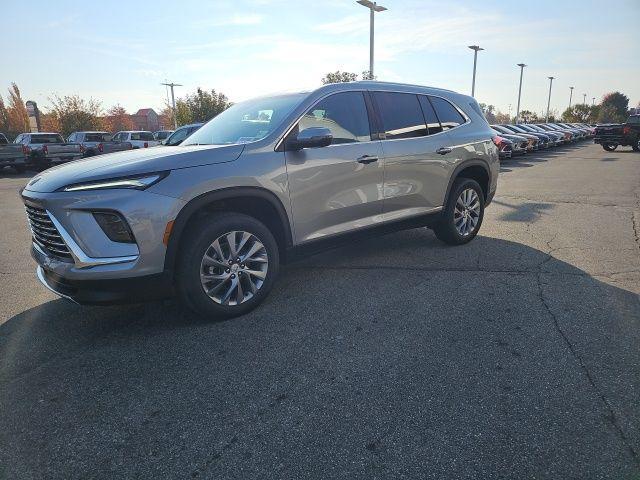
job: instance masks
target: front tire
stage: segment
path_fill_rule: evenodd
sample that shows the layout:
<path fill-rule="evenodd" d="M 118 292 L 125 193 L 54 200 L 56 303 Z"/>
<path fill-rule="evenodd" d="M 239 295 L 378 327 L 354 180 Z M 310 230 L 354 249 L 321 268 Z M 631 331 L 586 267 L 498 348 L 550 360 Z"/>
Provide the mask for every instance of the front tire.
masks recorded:
<path fill-rule="evenodd" d="M 444 210 L 441 218 L 434 228 L 434 232 L 437 238 L 448 245 L 461 245 L 470 242 L 477 234 L 482 223 L 484 212 L 484 194 L 481 187 L 475 180 L 467 178 L 457 178 L 453 184 Z"/>
<path fill-rule="evenodd" d="M 176 283 L 180 297 L 189 308 L 204 317 L 227 318 L 239 316 L 249 312 L 260 304 L 269 293 L 277 277 L 279 269 L 279 255 L 277 243 L 267 227 L 252 217 L 237 213 L 221 213 L 201 217 L 189 228 L 181 242 L 176 273 Z"/>
<path fill-rule="evenodd" d="M 616 150 L 617 146 L 616 144 L 603 144 L 602 146 L 605 151 L 612 152 Z"/>
<path fill-rule="evenodd" d="M 632 147 L 633 151 L 638 152 L 640 151 L 640 138 L 638 138 L 638 139 L 634 145 L 632 145 Z"/>

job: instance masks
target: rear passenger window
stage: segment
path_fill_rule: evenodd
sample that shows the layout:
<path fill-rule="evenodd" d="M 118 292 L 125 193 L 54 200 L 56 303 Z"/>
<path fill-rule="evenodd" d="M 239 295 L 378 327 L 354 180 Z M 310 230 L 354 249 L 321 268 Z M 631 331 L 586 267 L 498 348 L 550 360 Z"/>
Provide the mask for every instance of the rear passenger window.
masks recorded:
<path fill-rule="evenodd" d="M 427 96 L 419 95 L 420 104 L 422 108 L 428 130 L 428 134 L 431 135 L 442 132 L 442 127 L 438 118 Z"/>
<path fill-rule="evenodd" d="M 298 125 L 299 131 L 313 127 L 322 127 L 327 128 L 331 131 L 333 138 L 332 144 L 339 144 L 369 141 L 371 140 L 368 116 L 364 97 L 362 92 L 343 92 L 334 94 L 320 101 L 303 116 Z"/>
<path fill-rule="evenodd" d="M 428 135 L 421 107 L 416 95 L 412 94 L 388 92 L 376 92 L 373 94 L 379 108 L 384 130 L 386 134 L 386 139 L 394 139 L 420 137 Z"/>
<path fill-rule="evenodd" d="M 434 108 L 444 130 L 450 129 L 465 123 L 465 119 L 453 105 L 446 100 L 439 97 L 430 96 L 429 98 Z"/>

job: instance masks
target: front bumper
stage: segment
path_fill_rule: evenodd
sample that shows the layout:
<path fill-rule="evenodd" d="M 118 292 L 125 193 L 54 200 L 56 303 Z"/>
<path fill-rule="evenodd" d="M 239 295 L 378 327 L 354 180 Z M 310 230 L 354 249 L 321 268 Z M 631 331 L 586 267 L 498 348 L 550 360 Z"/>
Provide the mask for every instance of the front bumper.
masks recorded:
<path fill-rule="evenodd" d="M 109 305 L 116 304 L 137 303 L 168 298 L 174 295 L 171 272 L 166 271 L 160 274 L 125 279 L 109 280 L 69 280 L 43 268 L 38 266 L 36 272 L 38 278 L 43 285 L 54 294 L 78 304 L 89 305 Z"/>

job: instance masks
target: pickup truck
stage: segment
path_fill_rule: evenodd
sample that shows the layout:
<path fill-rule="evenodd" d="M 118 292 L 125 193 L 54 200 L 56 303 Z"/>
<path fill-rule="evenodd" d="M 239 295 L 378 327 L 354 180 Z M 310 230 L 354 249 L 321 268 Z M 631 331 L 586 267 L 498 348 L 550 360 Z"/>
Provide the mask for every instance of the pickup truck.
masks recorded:
<path fill-rule="evenodd" d="M 158 145 L 161 143 L 154 139 L 153 133 L 148 131 L 120 131 L 114 135 L 113 140 L 117 142 L 127 142 L 131 143 L 133 149 L 153 147 Z"/>
<path fill-rule="evenodd" d="M 107 132 L 97 131 L 82 131 L 72 133 L 66 140 L 70 143 L 78 143 L 83 157 L 89 157 L 97 155 L 122 151 L 134 148 L 130 142 L 117 142 L 112 140 L 112 136 Z"/>
<path fill-rule="evenodd" d="M 607 151 L 614 151 L 619 145 L 624 146 L 631 146 L 634 151 L 640 151 L 640 114 L 630 115 L 625 124 L 604 124 L 596 126 L 596 132 L 594 142 L 601 145 Z"/>
<path fill-rule="evenodd" d="M 71 143 L 65 143 L 61 135 L 57 133 L 24 133 L 17 136 L 13 143 L 23 145 L 25 153 L 27 156 L 27 166 L 33 167 L 37 170 L 43 170 L 53 165 L 82 158 L 82 155 L 79 144 Z"/>
<path fill-rule="evenodd" d="M 5 135 L 0 132 L 0 168 L 10 166 L 14 168 L 19 173 L 25 172 L 26 167 L 26 155 L 22 145 L 18 145 L 9 143 Z"/>

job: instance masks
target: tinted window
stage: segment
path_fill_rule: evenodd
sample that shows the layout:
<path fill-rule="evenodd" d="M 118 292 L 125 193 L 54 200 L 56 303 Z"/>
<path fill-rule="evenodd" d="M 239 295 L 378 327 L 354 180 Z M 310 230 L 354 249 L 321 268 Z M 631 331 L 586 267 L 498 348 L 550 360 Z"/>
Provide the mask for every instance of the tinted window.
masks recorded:
<path fill-rule="evenodd" d="M 632 124 L 640 124 L 640 116 L 630 116 L 628 119 L 627 123 Z"/>
<path fill-rule="evenodd" d="M 415 94 L 410 94 L 390 92 L 375 92 L 374 95 L 380 111 L 380 115 L 387 139 L 394 139 L 419 137 L 427 135 L 427 131 L 423 114 L 418 98 Z"/>
<path fill-rule="evenodd" d="M 153 141 L 153 134 L 150 132 L 135 132 L 130 134 L 131 136 L 131 140 L 134 141 Z"/>
<path fill-rule="evenodd" d="M 31 143 L 36 144 L 61 143 L 65 143 L 64 142 L 63 138 L 58 134 L 31 134 Z"/>
<path fill-rule="evenodd" d="M 443 129 L 427 96 L 419 95 L 420 105 L 421 105 L 428 130 L 428 134 L 431 135 L 441 132 Z"/>
<path fill-rule="evenodd" d="M 298 125 L 299 131 L 312 127 L 322 127 L 327 128 L 331 131 L 333 138 L 332 144 L 360 142 L 371 140 L 369 123 L 363 92 L 344 92 L 332 95 L 320 101 L 303 116 Z"/>
<path fill-rule="evenodd" d="M 109 141 L 110 137 L 109 133 L 104 133 L 99 132 L 95 133 L 86 133 L 84 136 L 84 141 L 87 142 L 105 142 Z"/>
<path fill-rule="evenodd" d="M 451 103 L 439 97 L 429 96 L 431 101 L 444 130 L 449 129 L 465 123 L 465 119 Z"/>

